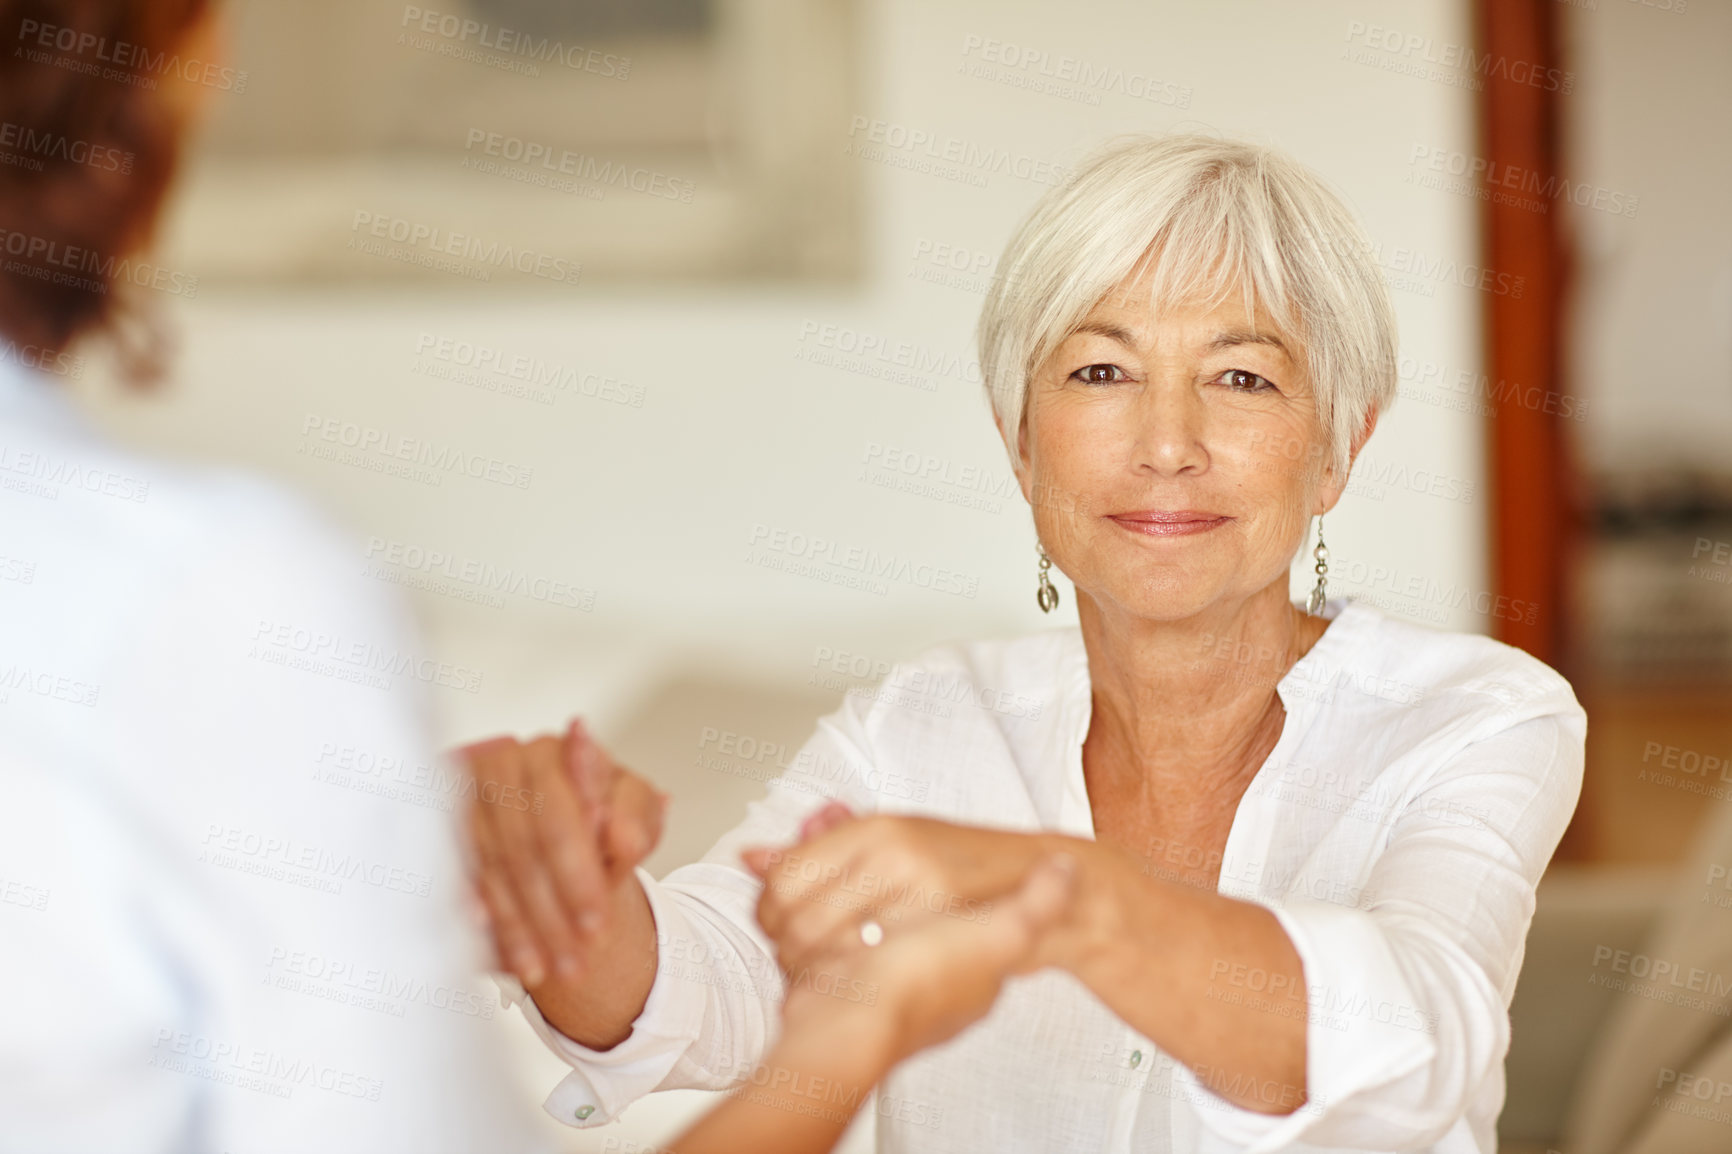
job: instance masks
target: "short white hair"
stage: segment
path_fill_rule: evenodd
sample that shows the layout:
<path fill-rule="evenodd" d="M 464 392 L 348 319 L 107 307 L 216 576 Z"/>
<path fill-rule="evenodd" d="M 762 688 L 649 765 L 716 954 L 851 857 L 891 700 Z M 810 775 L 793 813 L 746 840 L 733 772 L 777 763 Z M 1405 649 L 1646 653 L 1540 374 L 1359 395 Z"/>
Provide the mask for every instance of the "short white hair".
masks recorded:
<path fill-rule="evenodd" d="M 1075 168 L 1064 183 L 1046 193 L 1011 237 L 984 305 L 978 331 L 982 377 L 1014 463 L 1030 377 L 1099 302 L 1134 273 L 1149 271 L 1155 307 L 1192 302 L 1216 304 L 1237 284 L 1252 318 L 1261 311 L 1302 347 L 1327 439 L 1328 462 L 1345 471 L 1352 441 L 1370 412 L 1383 412 L 1394 399 L 1397 379 L 1396 325 L 1392 304 L 1367 238 L 1353 215 L 1318 176 L 1273 148 L 1196 134 L 1126 137 L 1110 143 Z"/>

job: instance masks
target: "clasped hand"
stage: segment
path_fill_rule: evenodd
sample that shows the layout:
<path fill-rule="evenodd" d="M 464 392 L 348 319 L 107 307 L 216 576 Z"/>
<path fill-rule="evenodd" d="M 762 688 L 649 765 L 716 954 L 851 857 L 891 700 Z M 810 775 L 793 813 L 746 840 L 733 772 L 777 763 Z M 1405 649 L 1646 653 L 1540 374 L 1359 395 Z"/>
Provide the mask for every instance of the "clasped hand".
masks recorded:
<path fill-rule="evenodd" d="M 637 885 L 632 871 L 659 843 L 668 796 L 614 761 L 575 719 L 563 739 L 545 736 L 523 743 L 506 736 L 466 746 L 457 755 L 467 763 L 476 785 L 467 823 L 474 850 L 474 885 L 483 905 L 499 961 L 532 991 L 550 977 L 573 982 L 591 968 L 591 952 L 604 943 L 620 887 Z"/>
<path fill-rule="evenodd" d="M 928 914 L 966 923 L 986 924 L 993 918 L 995 902 L 1018 887 L 1047 850 L 1041 841 L 1029 835 L 959 825 L 921 817 L 882 815 L 855 818 L 844 806 L 833 802 L 808 819 L 796 846 L 750 848 L 741 856 L 748 868 L 765 882 L 757 912 L 760 925 L 775 943 L 784 969 L 802 965 L 815 953 L 833 952 L 857 936 L 861 922 L 873 919 L 893 934 L 899 924 Z"/>
<path fill-rule="evenodd" d="M 882 816 L 856 818 L 843 806 L 832 802 L 806 821 L 794 847 L 746 849 L 742 861 L 765 882 L 757 913 L 761 925 L 777 946 L 779 966 L 790 977 L 783 1018 L 789 1032 L 822 1028 L 862 1045 L 878 1039 L 890 1064 L 954 1035 L 990 1010 L 1007 976 L 1039 968 L 1044 934 L 1061 921 L 1074 885 L 1075 862 L 1067 853 L 1041 853 L 1030 839 L 1013 848 L 998 844 L 1006 835 L 919 818 Z M 876 1012 L 818 992 L 825 987 L 870 990 Z M 870 920 L 882 927 L 881 944 L 867 944 L 860 927 Z M 830 983 L 808 980 L 814 971 L 831 979 Z"/>
<path fill-rule="evenodd" d="M 788 981 L 783 1020 L 789 1029 L 848 1029 L 850 1037 L 878 1039 L 889 1061 L 949 1037 L 988 1010 L 1007 976 L 1044 965 L 1042 942 L 1064 913 L 1073 884 L 1074 862 L 1033 836 L 972 828 L 919 817 L 857 816 L 833 802 L 806 820 L 796 844 L 745 850 L 743 864 L 765 882 L 757 914 L 784 974 L 821 972 L 828 981 Z M 475 796 L 468 813 L 475 880 L 499 960 L 539 999 L 573 988 L 600 965 L 613 913 L 636 880 L 634 869 L 659 842 L 667 796 L 619 764 L 574 720 L 563 738 L 491 739 L 458 750 L 475 778 Z M 818 992 L 838 988 L 872 990 L 873 997 L 853 1002 Z M 866 945 L 860 926 L 869 919 L 883 927 L 882 945 Z"/>

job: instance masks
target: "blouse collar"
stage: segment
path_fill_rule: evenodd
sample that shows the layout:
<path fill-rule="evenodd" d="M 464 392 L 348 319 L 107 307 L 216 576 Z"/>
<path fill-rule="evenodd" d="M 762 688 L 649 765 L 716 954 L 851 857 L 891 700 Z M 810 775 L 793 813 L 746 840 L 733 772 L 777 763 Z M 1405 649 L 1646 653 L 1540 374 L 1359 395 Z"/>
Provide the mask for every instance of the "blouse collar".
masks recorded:
<path fill-rule="evenodd" d="M 1289 713 L 1308 707 L 1314 703 L 1301 686 L 1308 682 L 1317 683 L 1328 679 L 1317 674 L 1339 667 L 1356 648 L 1374 613 L 1369 607 L 1348 597 L 1336 597 L 1325 602 L 1320 615 L 1331 622 L 1308 651 L 1290 667 L 1276 685 L 1276 691 Z M 1073 646 L 1063 685 L 1068 713 L 1075 717 L 1080 710 L 1085 731 L 1091 701 L 1092 681 L 1089 675 L 1086 648 L 1082 642 L 1080 628 L 1072 626 Z"/>
<path fill-rule="evenodd" d="M 1375 621 L 1376 611 L 1347 597 L 1327 600 L 1320 615 L 1332 622 L 1312 646 L 1275 685 L 1287 714 L 1280 739 L 1262 768 L 1277 761 L 1277 754 L 1291 750 L 1314 721 L 1319 705 L 1316 694 L 1305 692 L 1305 684 L 1326 685 L 1359 645 L 1363 634 Z M 1087 797 L 1082 762 L 1082 748 L 1092 716 L 1092 684 L 1080 628 L 1072 626 L 1069 659 L 1062 674 L 1063 709 L 1059 712 L 1062 756 L 1064 760 L 1058 828 L 1077 836 L 1094 838 L 1091 806 Z"/>

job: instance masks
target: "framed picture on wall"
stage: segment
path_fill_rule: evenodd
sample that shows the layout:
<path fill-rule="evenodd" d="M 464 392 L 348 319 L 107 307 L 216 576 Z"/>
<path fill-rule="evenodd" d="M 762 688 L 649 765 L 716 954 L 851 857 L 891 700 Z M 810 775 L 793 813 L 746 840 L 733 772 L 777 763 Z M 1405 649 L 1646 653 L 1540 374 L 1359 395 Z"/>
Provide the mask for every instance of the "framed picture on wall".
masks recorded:
<path fill-rule="evenodd" d="M 209 93 L 208 122 L 183 171 L 184 188 L 163 240 L 164 260 L 209 282 L 273 285 L 506 283 L 555 289 L 601 281 L 738 279 L 847 280 L 861 268 L 858 172 L 842 155 L 849 115 L 855 110 L 854 0 L 428 0 L 420 5 L 391 0 L 236 0 L 226 10 L 237 59 L 296 63 L 239 73 L 229 88 Z"/>

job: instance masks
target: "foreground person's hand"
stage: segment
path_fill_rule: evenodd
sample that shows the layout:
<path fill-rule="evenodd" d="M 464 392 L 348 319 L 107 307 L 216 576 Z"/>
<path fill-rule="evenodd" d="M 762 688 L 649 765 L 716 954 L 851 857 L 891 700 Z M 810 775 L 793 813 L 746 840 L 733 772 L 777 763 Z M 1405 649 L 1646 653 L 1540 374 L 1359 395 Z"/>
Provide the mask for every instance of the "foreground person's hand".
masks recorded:
<path fill-rule="evenodd" d="M 989 921 L 969 921 L 931 912 L 912 915 L 885 931 L 878 945 L 867 945 L 857 933 L 850 944 L 812 959 L 826 974 L 820 982 L 791 975 L 780 1041 L 738 1092 L 672 1143 L 665 1154 L 720 1154 L 748 1148 L 786 1154 L 817 1154 L 831 1149 L 870 1090 L 896 1063 L 919 1050 L 949 1039 L 990 1010 L 1007 977 L 1030 967 L 1040 936 L 1059 919 L 1073 888 L 1074 862 L 1061 852 L 1037 859 L 1020 885 L 1001 897 Z M 813 1086 L 826 1086 L 825 1107 L 812 1102 Z M 865 989 L 874 997 L 856 1000 L 851 993 Z"/>
<path fill-rule="evenodd" d="M 809 824 L 814 831 L 797 845 L 783 849 L 757 848 L 746 850 L 742 860 L 765 881 L 758 908 L 759 923 L 776 944 L 783 967 L 802 966 L 818 953 L 835 950 L 863 919 L 877 919 L 888 931 L 912 916 L 940 912 L 954 919 L 987 922 L 994 916 L 994 902 L 1022 882 L 1033 863 L 1056 848 L 1050 840 L 1033 835 L 965 826 L 919 817 L 881 816 L 839 821 L 836 812 L 845 808 L 827 805 Z"/>
<path fill-rule="evenodd" d="M 475 882 L 501 966 L 515 974 L 534 995 L 546 982 L 574 983 L 592 968 L 592 954 L 603 946 L 623 888 L 638 886 L 633 870 L 659 842 L 667 798 L 647 782 L 617 764 L 574 719 L 563 739 L 545 736 L 523 743 L 505 736 L 473 744 L 456 751 L 473 776 L 475 788 L 467 816 L 474 853 Z"/>
<path fill-rule="evenodd" d="M 835 946 L 810 952 L 801 960 L 802 969 L 790 973 L 783 1015 L 787 1038 L 827 1036 L 831 1045 L 838 1038 L 878 1040 L 890 1065 L 950 1038 L 990 1010 L 1006 978 L 1029 968 L 1042 932 L 1060 919 L 1073 891 L 1075 862 L 1068 854 L 1056 853 L 1037 859 L 1020 885 L 995 901 L 990 918 L 977 919 L 930 912 L 911 913 L 893 924 L 870 920 L 863 933 L 879 943 L 871 946 L 858 925 Z"/>

